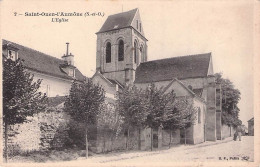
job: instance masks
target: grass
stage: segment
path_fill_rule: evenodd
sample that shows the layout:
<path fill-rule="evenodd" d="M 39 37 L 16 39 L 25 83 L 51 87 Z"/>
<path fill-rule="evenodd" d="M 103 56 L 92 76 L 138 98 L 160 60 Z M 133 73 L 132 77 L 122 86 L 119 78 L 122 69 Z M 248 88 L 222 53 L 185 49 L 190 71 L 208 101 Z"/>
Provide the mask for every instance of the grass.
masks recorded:
<path fill-rule="evenodd" d="M 16 155 L 12 157 L 9 157 L 9 161 L 7 162 L 39 162 L 37 163 L 44 162 L 52 162 L 63 161 L 67 161 L 74 160 L 80 157 L 85 157 L 85 150 L 77 150 L 69 149 L 67 150 L 59 151 L 55 150 L 47 151 L 40 151 L 24 152 L 20 154 Z M 89 156 L 93 156 L 93 153 L 89 152 Z"/>

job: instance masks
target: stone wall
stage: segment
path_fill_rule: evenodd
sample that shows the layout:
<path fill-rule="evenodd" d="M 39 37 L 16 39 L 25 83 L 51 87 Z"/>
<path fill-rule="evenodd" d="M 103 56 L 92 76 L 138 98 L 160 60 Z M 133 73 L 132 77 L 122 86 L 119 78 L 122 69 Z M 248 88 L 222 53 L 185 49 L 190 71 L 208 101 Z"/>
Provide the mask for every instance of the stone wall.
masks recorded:
<path fill-rule="evenodd" d="M 171 145 L 169 146 L 180 144 L 180 130 L 163 130 L 162 133 L 162 145 L 163 147 L 167 146 Z"/>
<path fill-rule="evenodd" d="M 19 133 L 14 136 L 9 138 L 9 142 L 8 145 L 17 145 L 21 151 L 28 151 L 39 150 L 40 148 L 40 137 L 41 133 L 40 131 L 38 119 L 37 117 L 32 117 L 34 118 L 29 118 L 31 122 L 29 122 L 21 124 L 17 124 L 10 127 L 14 130 L 13 131 Z M 13 132 L 9 131 L 9 134 Z"/>
<path fill-rule="evenodd" d="M 254 136 L 254 121 L 248 121 L 248 135 L 250 136 Z"/>
<path fill-rule="evenodd" d="M 228 138 L 229 137 L 233 137 L 234 133 L 235 133 L 235 129 L 231 126 L 231 127 L 225 124 L 223 124 L 221 128 L 222 130 L 222 139 Z"/>
<path fill-rule="evenodd" d="M 94 146 L 90 149 L 96 153 L 102 153 L 109 152 L 117 150 L 126 150 L 127 145 L 127 141 L 128 141 L 128 150 L 138 150 L 139 148 L 139 140 L 140 142 L 139 130 L 136 128 L 131 128 L 129 132 L 129 138 L 127 139 L 127 134 L 126 132 L 122 132 L 118 134 L 116 134 L 116 131 L 112 131 L 111 129 L 107 128 L 98 128 L 97 133 L 97 137 L 95 142 L 95 146 Z"/>
<path fill-rule="evenodd" d="M 44 149 L 48 149 L 51 147 L 51 143 L 56 136 L 57 141 L 53 144 L 57 147 L 62 147 L 63 140 L 62 142 L 56 135 L 56 131 L 61 131 L 59 132 L 65 131 L 64 129 L 69 119 L 68 115 L 67 115 L 60 111 L 56 110 L 57 111 L 49 112 L 42 112 L 38 114 L 36 114 L 32 117 L 28 117 L 29 122 L 26 122 L 22 124 L 17 124 L 13 126 L 13 128 L 18 134 L 14 136 L 11 140 L 12 141 L 11 143 L 19 146 L 22 152 L 23 151 L 28 151 Z M 64 139 L 67 136 L 61 137 L 63 136 L 58 136 Z"/>

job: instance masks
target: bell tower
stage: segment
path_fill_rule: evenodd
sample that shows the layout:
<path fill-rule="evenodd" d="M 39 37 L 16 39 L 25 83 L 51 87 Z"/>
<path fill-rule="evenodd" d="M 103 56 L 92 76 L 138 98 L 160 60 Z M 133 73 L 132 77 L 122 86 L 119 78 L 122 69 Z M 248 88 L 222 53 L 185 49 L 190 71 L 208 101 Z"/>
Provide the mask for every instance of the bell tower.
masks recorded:
<path fill-rule="evenodd" d="M 143 62 L 147 61 L 147 41 L 148 41 L 145 37 L 142 23 L 138 8 L 129 11 L 108 16 L 105 22 L 101 28 L 97 33 L 96 67 L 96 70 L 109 79 L 117 81 L 124 85 L 133 83 L 135 78 L 135 71 L 138 65 Z"/>

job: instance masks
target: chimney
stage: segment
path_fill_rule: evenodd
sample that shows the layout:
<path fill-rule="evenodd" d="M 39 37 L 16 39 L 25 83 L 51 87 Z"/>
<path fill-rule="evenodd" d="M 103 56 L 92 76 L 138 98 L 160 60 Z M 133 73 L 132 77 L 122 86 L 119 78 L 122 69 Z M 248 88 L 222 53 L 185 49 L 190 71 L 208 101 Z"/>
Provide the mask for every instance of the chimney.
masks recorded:
<path fill-rule="evenodd" d="M 74 55 L 70 54 L 72 53 L 69 54 L 69 44 L 67 41 L 66 46 L 67 44 L 66 49 L 66 54 L 63 55 L 62 58 L 63 59 L 65 64 L 74 66 Z"/>
<path fill-rule="evenodd" d="M 68 55 L 69 51 L 68 53 L 69 49 L 69 43 L 67 41 L 66 45 L 67 45 L 66 55 Z"/>

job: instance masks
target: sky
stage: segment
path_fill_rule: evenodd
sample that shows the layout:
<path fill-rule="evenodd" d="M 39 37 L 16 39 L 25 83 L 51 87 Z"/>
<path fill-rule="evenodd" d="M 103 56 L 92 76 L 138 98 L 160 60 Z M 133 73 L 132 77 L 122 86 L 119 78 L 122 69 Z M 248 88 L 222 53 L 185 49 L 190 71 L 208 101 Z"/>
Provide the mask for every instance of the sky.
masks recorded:
<path fill-rule="evenodd" d="M 254 29 L 253 5 L 252 1 L 220 1 L 215 0 L 207 1 L 120 1 L 65 1 L 11 1 L 3 0 L 1 3 L 1 34 L 2 38 L 34 49 L 52 56 L 60 58 L 66 51 L 66 42 L 70 43 L 70 52 L 75 55 L 74 59 L 76 67 L 87 77 L 91 77 L 95 73 L 96 53 L 96 34 L 108 16 L 109 15 L 118 13 L 136 8 L 139 8 L 141 18 L 145 36 L 148 40 L 148 60 L 153 60 L 165 58 L 211 52 L 212 54 L 214 72 L 222 72 L 224 78 L 230 79 L 241 93 L 241 99 L 239 103 L 240 113 L 240 118 L 247 127 L 247 120 L 252 118 L 254 114 L 253 109 L 254 94 L 253 83 L 253 27 Z M 69 17 L 62 17 L 70 20 L 60 23 L 51 21 L 56 16 L 25 16 L 25 12 L 43 12 L 47 13 L 52 12 L 72 12 L 85 13 L 102 12 L 105 16 Z M 13 15 L 16 11 L 17 15 Z"/>

